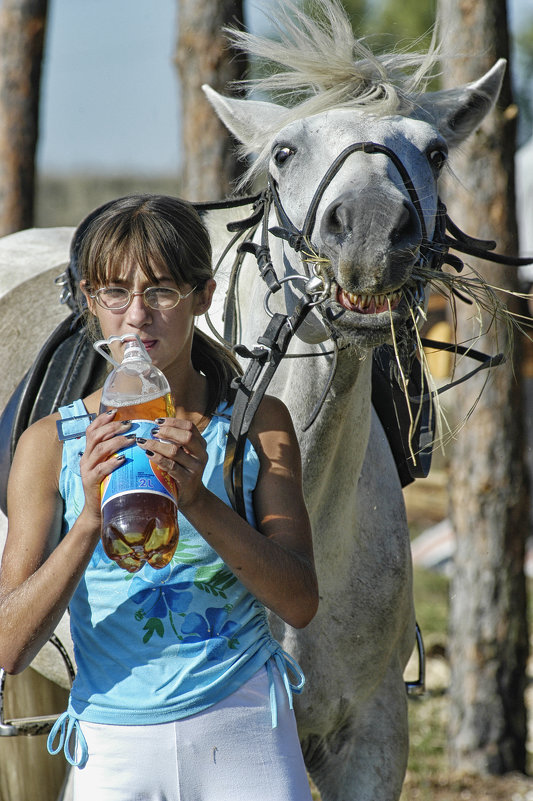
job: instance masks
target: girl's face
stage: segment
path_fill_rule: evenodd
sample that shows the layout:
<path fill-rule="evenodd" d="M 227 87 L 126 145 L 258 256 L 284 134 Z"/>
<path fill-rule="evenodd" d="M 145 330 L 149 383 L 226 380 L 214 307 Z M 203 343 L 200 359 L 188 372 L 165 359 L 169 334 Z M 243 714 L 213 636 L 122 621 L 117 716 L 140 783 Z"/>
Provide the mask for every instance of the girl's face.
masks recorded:
<path fill-rule="evenodd" d="M 88 293 L 85 280 L 81 282 L 80 287 L 87 300 L 89 311 L 98 318 L 103 338 L 128 334 L 139 334 L 154 364 L 165 372 L 175 367 L 183 369 L 190 366 L 190 357 L 195 316 L 205 313 L 209 308 L 216 283 L 210 278 L 202 290 L 193 292 L 180 300 L 177 306 L 168 310 L 154 310 L 147 305 L 142 294 L 135 294 L 127 308 L 119 310 L 110 310 L 102 308 Z M 140 268 L 133 264 L 129 266 L 105 286 L 125 287 L 134 293 L 141 293 L 151 285 L 176 288 L 184 295 L 193 290 L 192 286 L 178 286 L 169 273 L 162 269 L 154 269 L 157 281 L 150 281 Z M 118 362 L 122 360 L 124 345 L 118 341 L 111 344 L 112 357 Z M 92 294 L 100 287 L 91 288 Z"/>

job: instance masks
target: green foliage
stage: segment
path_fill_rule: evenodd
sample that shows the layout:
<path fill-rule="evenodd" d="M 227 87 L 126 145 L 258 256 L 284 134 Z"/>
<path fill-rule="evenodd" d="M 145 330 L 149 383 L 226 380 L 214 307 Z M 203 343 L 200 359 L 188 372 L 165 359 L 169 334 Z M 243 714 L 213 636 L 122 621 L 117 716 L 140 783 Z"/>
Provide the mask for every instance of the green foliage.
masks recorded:
<path fill-rule="evenodd" d="M 418 0 L 385 0 L 378 12 L 372 15 L 371 22 L 376 33 L 388 34 L 400 47 L 404 45 L 410 46 L 411 43 L 421 40 L 416 49 L 423 49 L 429 42 L 436 17 L 436 7 L 434 2 L 422 3 Z"/>
<path fill-rule="evenodd" d="M 347 12 L 357 36 L 371 36 L 373 41 L 373 49 L 391 51 L 397 46 L 411 48 L 414 42 L 418 43 L 416 47 L 422 50 L 427 47 L 436 15 L 436 0 L 432 0 L 428 3 L 421 3 L 417 0 L 385 0 L 381 3 L 362 0 L 343 0 L 343 5 Z M 308 2 L 305 7 L 309 6 Z"/>

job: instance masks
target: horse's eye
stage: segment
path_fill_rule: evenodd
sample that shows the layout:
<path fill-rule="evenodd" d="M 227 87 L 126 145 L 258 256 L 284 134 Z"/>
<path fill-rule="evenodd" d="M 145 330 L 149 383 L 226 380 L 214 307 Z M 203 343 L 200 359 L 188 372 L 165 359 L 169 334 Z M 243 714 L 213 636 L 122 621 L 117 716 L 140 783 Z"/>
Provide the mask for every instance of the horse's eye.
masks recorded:
<path fill-rule="evenodd" d="M 274 151 L 273 156 L 275 163 L 281 166 L 293 155 L 295 151 L 291 148 L 287 146 L 280 146 Z"/>
<path fill-rule="evenodd" d="M 447 160 L 447 154 L 445 150 L 435 148 L 428 153 L 428 158 L 431 165 L 434 170 L 439 173 L 442 169 Z"/>

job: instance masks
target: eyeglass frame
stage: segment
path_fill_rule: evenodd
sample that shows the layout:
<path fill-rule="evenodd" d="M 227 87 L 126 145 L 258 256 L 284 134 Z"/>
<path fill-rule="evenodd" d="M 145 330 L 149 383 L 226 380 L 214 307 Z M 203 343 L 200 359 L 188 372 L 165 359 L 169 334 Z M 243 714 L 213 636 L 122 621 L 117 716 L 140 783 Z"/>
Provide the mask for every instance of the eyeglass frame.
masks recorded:
<path fill-rule="evenodd" d="M 150 286 L 139 292 L 134 292 L 126 287 L 101 287 L 93 293 L 88 293 L 90 298 L 94 300 L 100 307 L 107 311 L 118 312 L 122 312 L 129 308 L 135 296 L 143 296 L 144 303 L 149 308 L 156 311 L 168 311 L 177 307 L 181 301 L 190 296 L 197 288 L 195 285 L 190 291 L 185 294 L 181 293 L 178 289 L 173 287 Z M 154 307 L 146 300 L 146 293 L 155 289 L 163 289 L 169 291 L 177 296 L 177 302 L 172 306 L 161 308 Z M 104 290 L 114 289 L 128 293 L 128 300 L 124 305 L 120 306 L 112 307 L 104 305 L 100 299 L 100 293 Z"/>

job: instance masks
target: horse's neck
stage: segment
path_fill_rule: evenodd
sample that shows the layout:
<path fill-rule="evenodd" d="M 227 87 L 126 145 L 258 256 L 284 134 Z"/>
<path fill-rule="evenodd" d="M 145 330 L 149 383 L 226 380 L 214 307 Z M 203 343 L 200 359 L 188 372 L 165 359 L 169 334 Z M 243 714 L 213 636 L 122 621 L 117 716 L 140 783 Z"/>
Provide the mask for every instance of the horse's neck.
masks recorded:
<path fill-rule="evenodd" d="M 315 420 L 307 431 L 303 430 L 320 400 L 328 381 L 331 364 L 331 356 L 286 360 L 274 385 L 276 393 L 284 400 L 290 411 L 300 443 L 306 490 L 310 507 L 319 505 L 324 502 L 331 503 L 331 494 L 346 477 L 352 487 L 356 486 L 366 451 L 370 428 L 371 406 L 371 353 L 363 359 L 352 347 L 339 351 L 337 366 L 331 387 Z"/>

